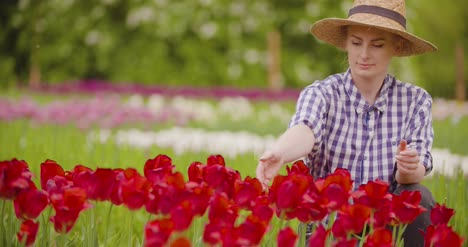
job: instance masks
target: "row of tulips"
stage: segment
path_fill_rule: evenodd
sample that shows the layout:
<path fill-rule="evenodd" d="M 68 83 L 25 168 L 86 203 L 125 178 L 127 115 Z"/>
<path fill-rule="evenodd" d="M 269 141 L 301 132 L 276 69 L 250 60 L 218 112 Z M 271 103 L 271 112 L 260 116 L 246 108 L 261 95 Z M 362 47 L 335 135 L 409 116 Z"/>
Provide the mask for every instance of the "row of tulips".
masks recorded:
<path fill-rule="evenodd" d="M 73 83 L 69 83 L 58 85 L 52 85 L 41 89 L 42 92 L 49 92 L 63 94 L 74 93 L 78 92 L 85 93 L 118 93 L 132 95 L 148 96 L 157 95 L 163 95 L 169 97 L 173 97 L 180 96 L 186 98 L 196 98 L 200 99 L 211 98 L 217 99 L 242 97 L 249 101 L 267 100 L 272 102 L 285 101 L 295 101 L 301 92 L 297 89 L 284 89 L 277 92 L 257 88 L 243 89 L 220 87 L 211 87 L 205 88 L 185 86 L 183 87 L 170 87 L 158 85 L 154 85 L 122 84 L 111 83 L 103 81 L 90 80 L 88 81 L 80 81 Z M 450 118 L 457 121 L 463 117 L 468 116 L 468 102 L 457 102 L 453 100 L 448 100 L 440 98 L 435 98 L 433 113 L 434 118 L 440 120 Z"/>
<path fill-rule="evenodd" d="M 221 153 L 226 157 L 233 158 L 238 156 L 252 153 L 258 156 L 271 145 L 272 145 L 275 139 L 273 136 L 262 136 L 247 132 L 219 131 L 210 131 L 194 128 L 175 127 L 156 131 L 145 131 L 134 128 L 130 129 L 113 131 L 105 129 L 88 133 L 87 140 L 91 147 L 96 143 L 116 142 L 120 146 L 129 146 L 140 149 L 150 150 L 154 148 L 169 148 L 173 150 L 175 154 L 194 153 L 200 152 L 209 153 Z M 434 148 L 432 152 L 434 166 L 433 172 L 428 175 L 439 174 L 449 177 L 453 177 L 457 175 L 460 169 L 463 174 L 468 175 L 468 156 L 455 154 L 446 149 L 438 149 Z M 27 146 L 27 140 L 22 141 Z"/>
<path fill-rule="evenodd" d="M 178 87 L 162 85 L 148 85 L 125 83 L 114 83 L 96 80 L 85 80 L 74 82 L 64 83 L 57 85 L 50 85 L 37 89 L 42 92 L 49 92 L 62 94 L 75 93 L 100 93 L 104 92 L 108 93 L 131 94 L 145 95 L 146 96 L 158 94 L 170 97 L 178 96 L 194 98 L 205 98 L 220 99 L 228 97 L 242 97 L 251 100 L 266 100 L 273 101 L 294 100 L 298 97 L 300 92 L 296 89 L 284 89 L 280 91 L 275 91 L 259 88 L 255 88 L 243 89 L 231 87 L 200 87 L 190 86 Z"/>
<path fill-rule="evenodd" d="M 235 132 L 231 131 L 209 131 L 198 128 L 192 128 L 175 127 L 171 128 L 156 131 L 144 131 L 133 128 L 125 130 L 112 131 L 103 129 L 88 133 L 87 140 L 91 147 L 96 143 L 101 143 L 114 142 L 120 146 L 130 146 L 135 148 L 149 150 L 155 147 L 172 149 L 175 154 L 194 153 L 222 153 L 226 157 L 232 158 L 251 153 L 259 155 L 274 142 L 274 135 L 262 136 L 244 131 Z"/>
<path fill-rule="evenodd" d="M 205 100 L 197 100 L 180 97 L 170 98 L 154 95 L 146 99 L 138 95 L 134 95 L 127 98 L 123 98 L 117 95 L 97 95 L 86 99 L 80 98 L 55 100 L 47 103 L 41 104 L 30 98 L 11 99 L 7 98 L 0 98 L 0 120 L 9 121 L 20 119 L 27 119 L 38 124 L 73 124 L 82 129 L 87 129 L 94 126 L 105 128 L 114 128 L 122 126 L 132 126 L 143 125 L 143 127 L 150 127 L 156 124 L 169 124 L 180 126 L 186 125 L 189 121 L 197 121 L 203 123 L 218 124 L 227 119 L 237 122 L 243 121 L 248 118 L 259 116 L 266 121 L 276 121 L 285 126 L 293 112 L 288 111 L 278 104 L 272 103 L 268 108 L 257 111 L 250 101 L 244 98 L 224 98 L 215 103 L 209 103 Z"/>
<path fill-rule="evenodd" d="M 6 98 L 0 99 L 0 119 L 4 121 L 10 121 L 18 119 L 26 119 L 38 124 L 56 124 L 60 125 L 67 124 L 73 124 L 82 129 L 87 129 L 93 126 L 98 126 L 104 128 L 113 128 L 121 126 L 142 124 L 148 127 L 158 123 L 166 123 L 171 122 L 182 125 L 189 121 L 193 116 L 182 112 L 170 107 L 162 108 L 154 112 L 142 107 L 136 107 L 122 103 L 120 97 L 116 96 L 111 96 L 105 97 L 101 96 L 97 96 L 90 99 L 58 100 L 42 105 L 30 98 L 22 98 L 18 100 L 13 100 Z"/>
<path fill-rule="evenodd" d="M 40 181 L 41 189 L 37 188 L 32 179 L 32 175 L 25 161 L 14 159 L 0 162 L 0 197 L 4 203 L 13 200 L 16 217 L 22 221 L 16 240 L 29 246 L 34 244 L 38 228 L 37 218 L 46 207 L 52 207 L 54 214 L 50 218 L 56 232 L 65 235 L 72 229 L 81 212 L 99 201 L 107 201 L 115 205 L 123 205 L 132 211 L 142 208 L 156 217 L 146 223 L 144 231 L 144 246 L 191 246 L 191 242 L 182 235 L 173 233 L 188 231 L 195 217 L 207 217 L 203 232 L 203 242 L 208 245 L 239 246 L 253 246 L 261 244 L 266 232 L 272 229 L 272 220 L 275 216 L 282 221 L 297 220 L 303 223 L 314 223 L 315 229 L 309 240 L 308 246 L 357 246 L 402 246 L 401 233 L 404 228 L 426 209 L 419 205 L 421 198 L 420 192 L 404 192 L 398 195 L 388 193 L 389 184 L 381 181 L 373 181 L 359 187 L 358 191 L 352 191 L 353 182 L 348 171 L 341 169 L 324 178 L 313 179 L 304 163 L 298 161 L 287 167 L 287 175 L 277 175 L 268 191 L 264 191 L 259 181 L 250 177 L 242 178 L 239 172 L 227 167 L 221 155 L 210 155 L 205 163 L 193 162 L 188 169 L 188 180 L 184 180 L 184 175 L 176 170 L 170 157 L 161 155 L 146 161 L 143 175 L 133 168 L 121 169 L 99 168 L 93 170 L 80 164 L 67 172 L 53 160 L 47 160 L 41 164 Z M 464 240 L 447 224 L 455 211 L 438 203 L 431 212 L 432 224 L 425 233 L 425 246 L 461 246 Z M 289 226 L 278 225 L 277 246 L 293 246 L 304 240 L 302 232 L 298 233 Z"/>

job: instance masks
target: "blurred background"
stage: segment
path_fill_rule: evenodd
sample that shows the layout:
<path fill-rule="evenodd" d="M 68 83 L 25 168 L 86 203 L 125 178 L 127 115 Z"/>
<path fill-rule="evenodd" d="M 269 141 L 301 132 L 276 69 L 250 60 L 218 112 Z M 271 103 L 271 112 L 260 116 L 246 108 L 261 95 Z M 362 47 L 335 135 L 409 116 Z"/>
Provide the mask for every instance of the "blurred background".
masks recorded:
<path fill-rule="evenodd" d="M 326 17 L 346 17 L 352 0 L 235 0 L 100 0 L 90 1 L 68 0 L 0 0 L 0 160 L 20 159 L 27 161 L 38 185 L 41 163 L 48 159 L 56 160 L 67 171 L 79 164 L 92 168 L 135 168 L 141 172 L 146 161 L 162 153 L 171 157 L 176 168 L 186 176 L 187 167 L 194 161 L 204 162 L 210 154 L 223 154 L 227 166 L 239 171 L 242 177 L 255 176 L 255 169 L 259 156 L 286 128 L 293 113 L 300 90 L 314 81 L 347 70 L 347 61 L 344 53 L 315 39 L 308 31 L 313 22 Z M 401 80 L 413 83 L 426 89 L 434 98 L 433 112 L 435 137 L 433 150 L 434 170 L 424 182 L 433 193 L 437 201 L 455 209 L 454 229 L 465 237 L 468 230 L 468 145 L 468 109 L 466 84 L 468 35 L 468 0 L 441 1 L 407 1 L 408 31 L 435 44 L 440 51 L 408 58 L 394 58 L 390 71 Z M 112 214 L 116 222 L 133 222 L 113 225 L 109 246 L 121 246 L 134 240 L 141 243 L 147 216 L 140 212 L 134 220 L 124 208 Z M 81 220 L 67 238 L 74 245 L 85 246 L 80 234 L 90 228 L 86 222 Z M 97 206 L 97 222 L 102 222 L 107 207 Z M 7 236 L 14 236 L 20 224 L 8 228 Z M 101 241 L 107 230 L 100 226 L 97 231 Z M 134 236 L 128 236 L 128 226 L 133 224 Z M 272 246 L 270 237 L 264 246 Z M 8 212 L 13 215 L 11 204 Z"/>
<path fill-rule="evenodd" d="M 101 80 L 113 83 L 128 83 L 170 85 L 255 87 L 276 90 L 283 88 L 302 88 L 315 80 L 347 69 L 345 55 L 332 47 L 318 42 L 308 31 L 313 22 L 326 17 L 345 17 L 353 1 L 345 0 L 286 1 L 276 0 L 239 1 L 216 0 L 181 0 L 177 1 L 161 0 L 101 0 L 97 1 L 51 0 L 38 1 L 26 0 L 3 0 L 0 4 L 0 73 L 2 86 L 54 85 L 89 79 Z M 395 59 L 391 71 L 402 79 L 424 87 L 435 97 L 450 98 L 463 98 L 468 89 L 462 86 L 468 68 L 465 64 L 466 56 L 468 1 L 456 0 L 446 4 L 433 0 L 407 2 L 408 30 L 433 43 L 439 48 L 438 52 L 410 58 Z"/>

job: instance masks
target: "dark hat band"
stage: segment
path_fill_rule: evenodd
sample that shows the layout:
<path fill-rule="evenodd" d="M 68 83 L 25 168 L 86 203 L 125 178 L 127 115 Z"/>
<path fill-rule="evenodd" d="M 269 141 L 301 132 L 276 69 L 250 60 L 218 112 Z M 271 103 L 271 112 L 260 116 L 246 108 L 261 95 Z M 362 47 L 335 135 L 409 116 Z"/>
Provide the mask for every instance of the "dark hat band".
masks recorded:
<path fill-rule="evenodd" d="M 397 12 L 389 9 L 377 6 L 369 5 L 359 5 L 349 10 L 348 17 L 349 17 L 354 14 L 359 13 L 365 13 L 372 14 L 388 18 L 397 22 L 406 29 L 406 19 L 404 16 Z"/>

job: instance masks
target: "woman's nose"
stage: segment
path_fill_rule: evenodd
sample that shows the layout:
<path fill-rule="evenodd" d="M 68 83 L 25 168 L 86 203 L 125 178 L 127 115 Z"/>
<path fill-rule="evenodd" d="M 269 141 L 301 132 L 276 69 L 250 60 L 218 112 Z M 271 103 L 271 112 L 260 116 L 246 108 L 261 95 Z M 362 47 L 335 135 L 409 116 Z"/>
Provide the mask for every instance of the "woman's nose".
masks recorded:
<path fill-rule="evenodd" d="M 364 59 L 369 57 L 369 47 L 367 46 L 362 46 L 362 50 L 361 48 L 360 53 L 361 58 L 365 58 Z"/>

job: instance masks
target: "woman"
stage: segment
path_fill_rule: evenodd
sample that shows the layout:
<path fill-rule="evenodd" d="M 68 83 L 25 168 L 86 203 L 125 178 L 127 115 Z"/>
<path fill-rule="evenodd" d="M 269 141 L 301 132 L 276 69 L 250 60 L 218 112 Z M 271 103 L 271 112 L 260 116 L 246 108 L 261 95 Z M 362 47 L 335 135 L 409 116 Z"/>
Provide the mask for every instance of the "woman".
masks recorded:
<path fill-rule="evenodd" d="M 278 139 L 271 148 L 261 156 L 257 169 L 257 177 L 266 187 L 285 163 L 304 158 L 315 178 L 326 176 L 337 168 L 344 168 L 350 171 L 356 189 L 362 184 L 379 179 L 391 183 L 391 192 L 398 193 L 404 190 L 420 190 L 423 198 L 421 204 L 430 211 L 434 204 L 433 196 L 420 182 L 432 169 L 432 158 L 430 153 L 433 140 L 432 118 L 431 113 L 432 99 L 426 91 L 414 85 L 402 82 L 387 73 L 392 58 L 396 56 L 409 56 L 437 50 L 434 45 L 413 35 L 406 31 L 405 6 L 404 0 L 355 0 L 347 19 L 329 18 L 317 21 L 310 30 L 315 37 L 347 52 L 349 67 L 346 72 L 329 76 L 323 80 L 314 82 L 302 91 L 297 102 L 297 107 L 288 129 Z M 415 222 L 408 226 L 404 234 L 405 246 L 422 246 L 424 241 L 419 229 L 424 231 L 430 223 L 429 213 L 427 212 L 417 218 Z M 407 142 L 408 146 L 402 148 L 402 142 Z"/>

